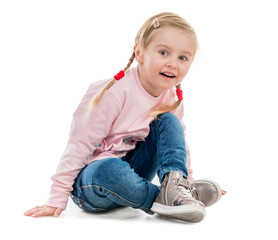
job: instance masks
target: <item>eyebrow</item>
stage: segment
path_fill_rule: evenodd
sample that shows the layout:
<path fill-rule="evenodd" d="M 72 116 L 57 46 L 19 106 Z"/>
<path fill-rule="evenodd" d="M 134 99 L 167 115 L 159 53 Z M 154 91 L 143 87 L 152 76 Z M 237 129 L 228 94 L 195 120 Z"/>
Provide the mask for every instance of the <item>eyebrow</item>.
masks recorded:
<path fill-rule="evenodd" d="M 158 46 L 157 44 L 157 48 L 161 47 L 166 48 L 172 50 L 169 46 L 163 44 L 159 44 Z M 192 53 L 188 51 L 182 51 L 183 54 L 190 54 L 188 55 L 192 56 Z"/>

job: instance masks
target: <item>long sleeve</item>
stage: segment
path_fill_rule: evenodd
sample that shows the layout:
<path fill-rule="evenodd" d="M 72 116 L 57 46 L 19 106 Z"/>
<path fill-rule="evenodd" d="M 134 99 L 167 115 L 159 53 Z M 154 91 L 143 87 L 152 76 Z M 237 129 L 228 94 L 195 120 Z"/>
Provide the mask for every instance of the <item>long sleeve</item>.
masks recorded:
<path fill-rule="evenodd" d="M 68 143 L 63 155 L 57 168 L 57 172 L 52 178 L 53 183 L 51 188 L 50 195 L 47 205 L 55 207 L 66 208 L 68 197 L 72 190 L 72 186 L 77 175 L 84 167 L 88 159 L 94 152 L 100 143 L 109 133 L 112 123 L 117 117 L 121 109 L 120 105 L 111 93 L 106 92 L 101 100 L 94 109 L 90 110 L 90 103 L 95 93 L 94 89 L 89 89 L 74 114 Z"/>

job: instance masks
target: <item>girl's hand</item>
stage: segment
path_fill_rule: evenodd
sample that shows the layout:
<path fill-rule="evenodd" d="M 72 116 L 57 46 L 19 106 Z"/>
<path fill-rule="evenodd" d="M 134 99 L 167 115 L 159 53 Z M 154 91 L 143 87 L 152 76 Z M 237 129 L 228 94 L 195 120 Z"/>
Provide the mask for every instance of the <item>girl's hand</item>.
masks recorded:
<path fill-rule="evenodd" d="M 35 217 L 46 216 L 52 216 L 59 217 L 63 210 L 62 208 L 58 208 L 45 205 L 41 205 L 43 206 L 38 206 L 34 208 L 31 209 L 23 214 L 26 216 L 31 216 L 35 218 Z"/>

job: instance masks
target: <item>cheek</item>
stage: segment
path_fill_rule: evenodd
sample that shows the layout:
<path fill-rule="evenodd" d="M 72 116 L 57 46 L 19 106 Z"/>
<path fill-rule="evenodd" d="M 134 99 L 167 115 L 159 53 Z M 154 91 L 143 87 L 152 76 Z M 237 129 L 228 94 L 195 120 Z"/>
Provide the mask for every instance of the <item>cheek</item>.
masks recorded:
<path fill-rule="evenodd" d="M 161 63 L 155 59 L 151 58 L 147 58 L 149 59 L 145 59 L 144 63 L 147 69 L 148 69 L 153 72 L 155 72 L 159 71 L 159 70 L 161 67 Z"/>
<path fill-rule="evenodd" d="M 187 75 L 188 69 L 189 68 L 187 68 L 183 70 L 182 73 L 183 77 Z"/>
<path fill-rule="evenodd" d="M 163 61 L 156 58 L 154 60 L 153 58 L 151 64 L 153 68 L 157 71 L 157 70 L 160 71 L 161 69 L 165 64 Z"/>
<path fill-rule="evenodd" d="M 180 75 L 184 77 L 186 76 L 189 70 L 190 66 L 191 65 L 187 65 L 185 66 L 181 66 L 180 71 Z"/>

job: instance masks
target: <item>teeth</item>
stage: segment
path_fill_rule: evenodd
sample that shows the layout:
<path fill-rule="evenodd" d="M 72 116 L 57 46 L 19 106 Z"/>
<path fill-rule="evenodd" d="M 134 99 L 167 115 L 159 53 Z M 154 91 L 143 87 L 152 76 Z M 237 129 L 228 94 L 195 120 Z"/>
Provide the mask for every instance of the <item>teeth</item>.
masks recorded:
<path fill-rule="evenodd" d="M 176 76 L 168 73 L 166 73 L 164 72 L 163 74 L 169 77 L 174 77 Z"/>
<path fill-rule="evenodd" d="M 171 76 L 175 76 L 174 75 L 166 73 L 164 73 L 165 75 L 173 77 Z"/>

